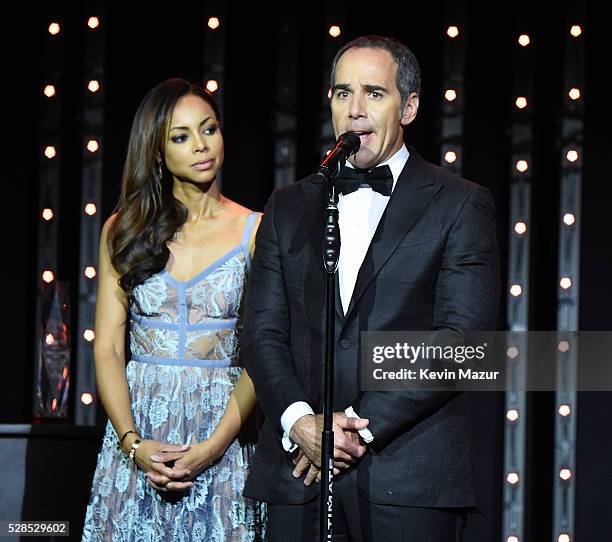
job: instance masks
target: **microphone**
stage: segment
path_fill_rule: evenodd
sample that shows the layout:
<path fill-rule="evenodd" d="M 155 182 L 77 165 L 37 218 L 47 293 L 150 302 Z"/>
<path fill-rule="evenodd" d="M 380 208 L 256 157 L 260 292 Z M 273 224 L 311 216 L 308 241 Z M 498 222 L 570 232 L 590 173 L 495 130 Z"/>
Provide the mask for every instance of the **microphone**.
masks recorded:
<path fill-rule="evenodd" d="M 337 140 L 336 145 L 332 151 L 328 154 L 320 165 L 316 175 L 322 176 L 324 180 L 331 181 L 338 172 L 348 157 L 354 154 L 359 150 L 361 142 L 360 137 L 354 132 L 346 132 L 339 136 Z"/>

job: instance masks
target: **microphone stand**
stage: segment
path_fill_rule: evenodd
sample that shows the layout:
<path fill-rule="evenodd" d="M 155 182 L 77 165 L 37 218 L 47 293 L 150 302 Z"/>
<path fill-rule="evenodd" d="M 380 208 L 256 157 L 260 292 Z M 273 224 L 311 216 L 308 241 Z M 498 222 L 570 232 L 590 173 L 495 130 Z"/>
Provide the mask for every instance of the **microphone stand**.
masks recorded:
<path fill-rule="evenodd" d="M 327 193 L 325 227 L 323 247 L 323 260 L 326 273 L 326 302 L 325 367 L 323 421 L 321 463 L 320 539 L 323 542 L 332 541 L 333 509 L 333 474 L 334 464 L 333 401 L 334 379 L 335 337 L 335 299 L 336 293 L 335 276 L 338 265 L 340 249 L 340 233 L 338 219 L 338 196 L 333 180 L 346 160 L 342 160 L 338 165 L 335 172 L 327 178 Z"/>

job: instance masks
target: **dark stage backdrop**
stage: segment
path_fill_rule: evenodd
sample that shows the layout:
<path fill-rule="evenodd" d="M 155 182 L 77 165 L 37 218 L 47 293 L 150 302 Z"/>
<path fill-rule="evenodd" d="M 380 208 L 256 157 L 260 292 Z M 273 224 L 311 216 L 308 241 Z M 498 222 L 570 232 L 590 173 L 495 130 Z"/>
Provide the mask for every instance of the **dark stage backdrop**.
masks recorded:
<path fill-rule="evenodd" d="M 63 2 L 41 2 L 34 5 L 19 2 L 7 24 L 13 32 L 3 33 L 6 151 L 3 156 L 3 208 L 0 218 L 6 248 L 0 272 L 2 303 L 0 334 L 5 366 L 0 397 L 0 423 L 28 423 L 31 415 L 36 255 L 38 162 L 41 145 L 37 129 L 42 99 L 41 50 L 50 16 L 60 17 L 64 28 L 63 86 L 59 98 L 63 103 L 60 256 L 57 278 L 78 284 L 77 236 L 80 210 L 80 145 L 78 100 L 84 80 L 83 65 L 84 22 L 87 16 L 100 13 L 106 36 L 103 217 L 110 215 L 118 196 L 121 172 L 132 116 L 145 93 L 162 80 L 176 76 L 202 82 L 204 27 L 208 14 L 206 3 L 165 3 L 161 8 L 145 2 L 86 2 L 76 5 Z M 556 314 L 559 171 L 558 137 L 561 96 L 563 9 L 526 4 L 507 3 L 467 4 L 468 40 L 465 97 L 464 176 L 491 189 L 496 202 L 503 283 L 505 287 L 510 159 L 508 130 L 512 108 L 512 50 L 518 9 L 536 10 L 534 34 L 536 38 L 535 153 L 533 171 L 532 260 L 532 328 L 542 330 L 556 328 Z M 296 42 L 297 84 L 294 89 L 297 102 L 297 177 L 307 175 L 316 166 L 323 72 L 323 45 L 334 14 L 326 2 L 243 5 L 238 9 L 219 8 L 226 33 L 224 136 L 226 148 L 222 187 L 227 196 L 260 211 L 273 187 L 273 143 L 274 99 L 277 81 L 284 76 L 277 64 L 275 27 L 284 20 L 297 20 Z M 598 2 L 589 2 L 586 22 L 586 72 L 581 289 L 581 329 L 612 330 L 611 188 L 609 166 L 610 98 L 607 67 L 611 46 L 607 14 Z M 366 32 L 396 36 L 407 43 L 420 59 L 423 75 L 423 91 L 418 118 L 407 130 L 406 141 L 433 163 L 439 160 L 438 130 L 442 90 L 444 2 L 424 2 L 405 4 L 347 5 L 337 12 L 343 31 L 337 45 Z M 611 393 L 582 395 L 579 403 L 577 521 L 585 540 L 596 540 L 605 530 L 604 509 L 610 509 L 610 490 L 612 445 L 607 414 Z M 528 517 L 527 533 L 534 539 L 550 539 L 554 397 L 549 393 L 530 397 L 529 497 L 533 512 Z M 503 397 L 493 394 L 472 400 L 477 457 L 485 476 L 481 483 L 488 500 L 483 507 L 496 515 L 480 525 L 482 540 L 499 540 L 503 439 Z M 502 300 L 499 326 L 504 327 L 505 306 Z"/>

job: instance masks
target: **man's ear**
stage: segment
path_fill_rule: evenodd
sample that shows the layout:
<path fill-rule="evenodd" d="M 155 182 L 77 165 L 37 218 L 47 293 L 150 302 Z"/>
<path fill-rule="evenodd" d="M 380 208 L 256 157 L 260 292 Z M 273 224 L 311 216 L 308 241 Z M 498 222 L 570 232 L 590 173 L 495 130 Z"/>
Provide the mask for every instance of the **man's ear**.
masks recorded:
<path fill-rule="evenodd" d="M 412 92 L 409 96 L 403 108 L 402 115 L 400 121 L 401 125 L 405 126 L 411 123 L 416 117 L 419 105 L 419 97 L 416 92 Z"/>

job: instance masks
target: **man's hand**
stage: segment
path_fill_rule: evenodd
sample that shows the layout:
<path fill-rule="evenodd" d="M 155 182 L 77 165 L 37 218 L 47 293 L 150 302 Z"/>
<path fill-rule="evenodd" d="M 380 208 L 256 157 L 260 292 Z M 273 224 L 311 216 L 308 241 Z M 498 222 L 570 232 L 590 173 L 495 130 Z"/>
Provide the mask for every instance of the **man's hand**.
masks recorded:
<path fill-rule="evenodd" d="M 369 420 L 364 418 L 359 419 L 347 417 L 344 412 L 334 412 L 333 417 L 334 447 L 334 466 L 340 469 L 345 470 L 358 461 L 366 453 L 366 447 L 359 442 L 358 430 L 368 427 Z M 323 427 L 323 414 L 302 416 L 294 423 L 289 436 L 299 447 L 308 460 L 320 469 L 321 449 L 321 435 Z"/>
<path fill-rule="evenodd" d="M 293 461 L 295 467 L 293 471 L 293 476 L 297 478 L 301 477 L 306 472 L 306 476 L 304 480 L 304 485 L 309 486 L 314 481 L 320 482 L 321 476 L 321 470 L 313 464 L 311 462 L 300 449 L 298 454 Z M 338 468 L 334 468 L 334 475 L 336 475 L 340 472 Z"/>

